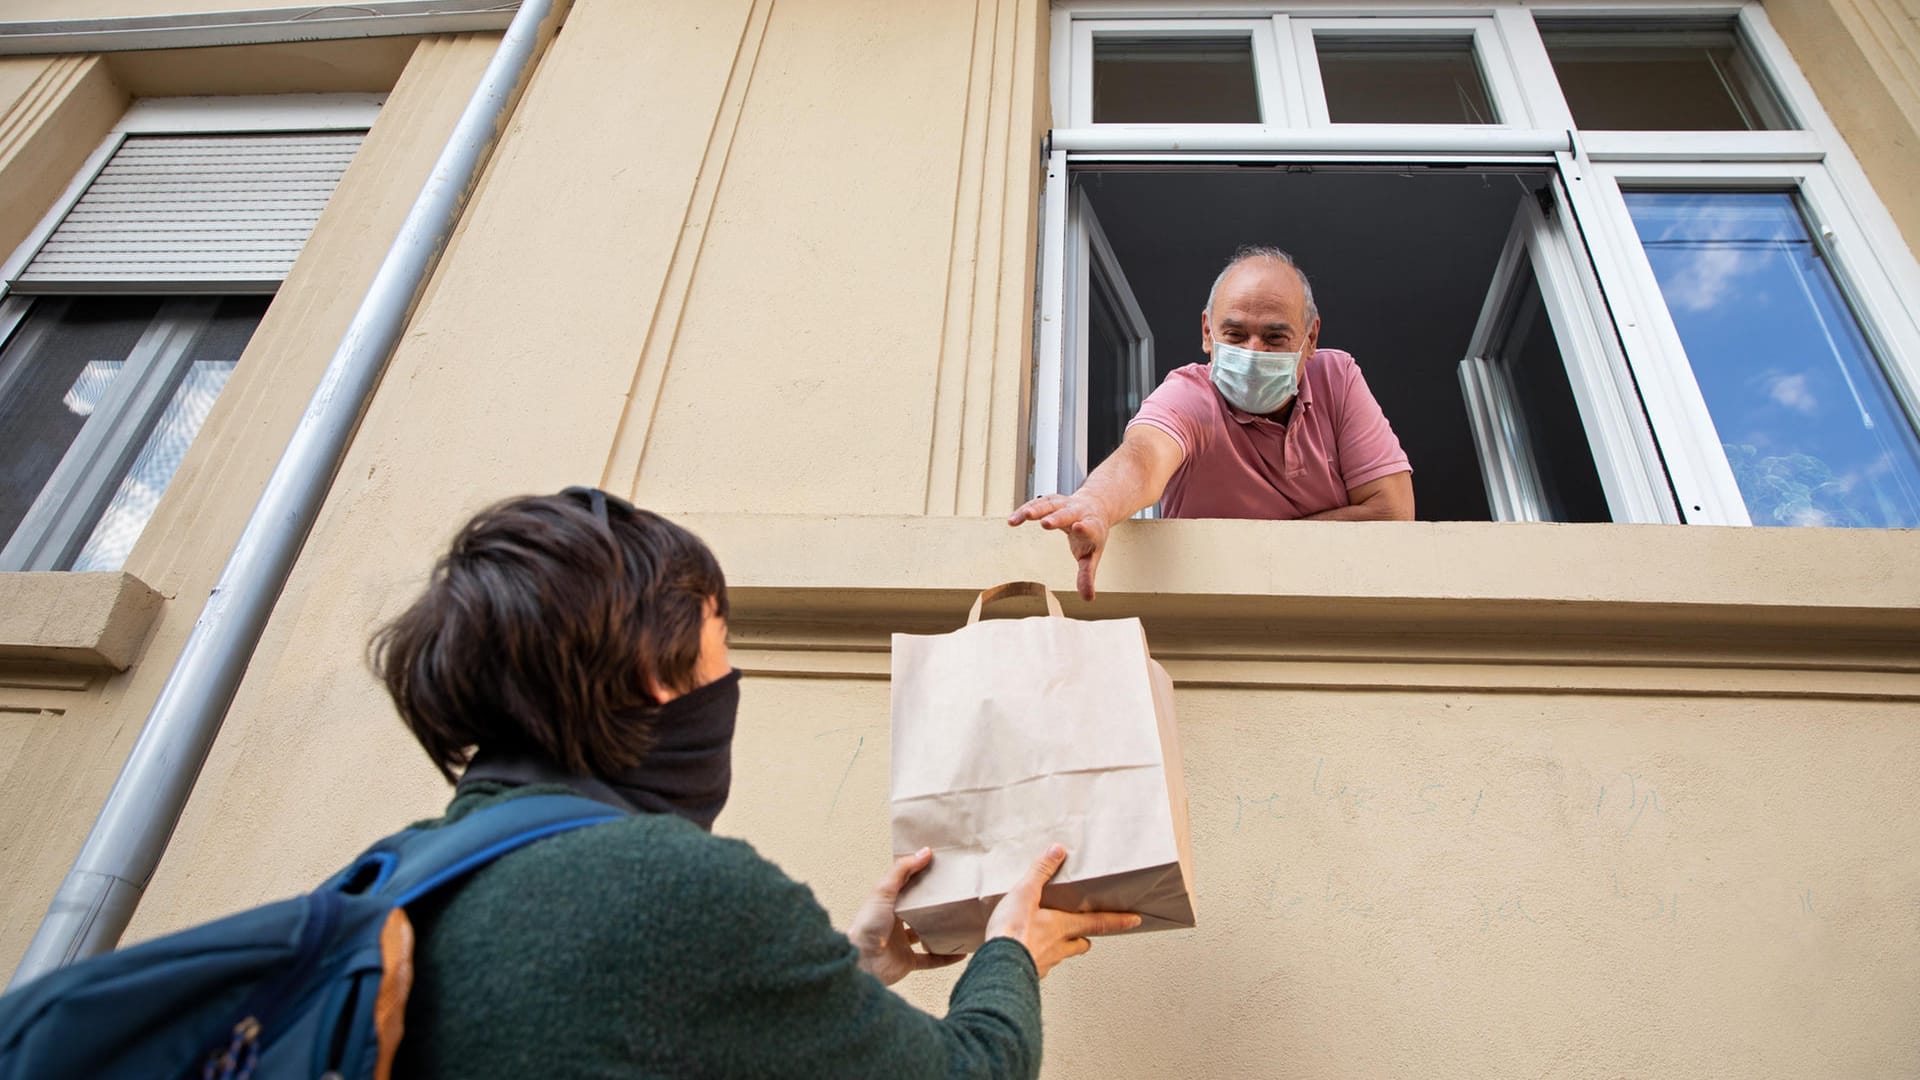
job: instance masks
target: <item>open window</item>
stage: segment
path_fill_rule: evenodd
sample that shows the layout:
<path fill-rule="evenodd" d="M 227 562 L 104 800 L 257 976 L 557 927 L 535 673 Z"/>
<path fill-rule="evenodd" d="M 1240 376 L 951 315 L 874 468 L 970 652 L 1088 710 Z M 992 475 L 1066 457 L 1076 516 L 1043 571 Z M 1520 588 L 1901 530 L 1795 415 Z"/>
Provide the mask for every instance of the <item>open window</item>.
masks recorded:
<path fill-rule="evenodd" d="M 1558 181 L 1549 181 L 1518 206 L 1458 373 L 1492 519 L 1506 521 L 1676 520 L 1671 500 L 1663 496 L 1657 457 L 1611 330 L 1595 313 L 1593 276 L 1578 245 L 1559 224 L 1564 198 Z"/>
<path fill-rule="evenodd" d="M 1074 239 L 1068 274 L 1072 319 L 1070 398 L 1075 404 L 1067 420 L 1070 430 L 1065 437 L 1073 452 L 1063 458 L 1062 487 L 1068 491 L 1085 479 L 1089 471 L 1118 447 L 1126 425 L 1158 381 L 1151 328 L 1084 191 L 1074 193 L 1070 231 Z"/>
<path fill-rule="evenodd" d="M 1920 330 L 1907 303 L 1878 276 L 1849 272 L 1834 249 L 1871 250 L 1821 174 L 1804 167 L 1615 165 L 1607 170 L 1618 194 L 1615 228 L 1630 270 L 1620 291 L 1662 347 L 1635 361 L 1645 380 L 1663 385 L 1661 408 L 1649 410 L 1692 520 L 1740 524 L 1893 527 L 1920 527 L 1920 437 L 1916 437 L 1912 358 L 1920 353 Z"/>
<path fill-rule="evenodd" d="M 1098 0 L 1054 0 L 1054 115 L 1043 200 L 1032 441 L 1032 491 L 1072 490 L 1115 430 L 1146 341 L 1156 381 L 1183 364 L 1203 362 L 1196 316 L 1208 284 L 1236 246 L 1265 243 L 1289 250 L 1312 278 L 1323 320 L 1319 346 L 1352 352 L 1413 464 L 1419 516 L 1432 519 L 1552 520 L 1916 527 L 1920 515 L 1920 267 L 1757 3 L 1642 14 L 1477 6 L 1461 0 L 1369 11 L 1235 5 L 1231 17 L 1191 18 Z"/>
<path fill-rule="evenodd" d="M 1236 247 L 1251 240 L 1282 239 L 1312 280 L 1322 317 L 1320 346 L 1352 353 L 1415 466 L 1420 515 L 1440 520 L 1631 520 L 1658 512 L 1637 508 L 1627 492 L 1644 480 L 1640 431 L 1605 420 L 1625 408 L 1614 369 L 1619 347 L 1606 343 L 1574 267 L 1576 252 L 1541 206 L 1551 199 L 1549 170 L 1358 165 L 1190 166 L 1116 164 L 1075 170 L 1067 287 L 1077 296 L 1098 278 L 1126 284 L 1123 307 L 1143 321 L 1151 353 L 1112 345 L 1094 306 L 1072 304 L 1066 329 L 1072 386 L 1103 387 L 1069 409 L 1062 435 L 1074 439 L 1073 417 L 1085 416 L 1087 438 L 1062 453 L 1059 490 L 1070 490 L 1111 447 L 1138 404 L 1117 380 L 1142 380 L 1147 393 L 1174 368 L 1207 360 L 1200 347 L 1200 317 L 1213 278 Z M 1460 381 L 1462 356 L 1484 356 L 1513 389 L 1504 416 L 1533 425 L 1535 442 L 1491 443 L 1481 435 L 1488 398 Z M 1517 460 L 1530 463 L 1549 495 L 1524 504 L 1496 500 L 1482 479 L 1489 469 L 1512 468 Z M 1618 444 L 1633 466 L 1612 492 L 1602 483 L 1599 447 Z M 1115 379 L 1101 384 L 1097 369 L 1104 356 Z M 1112 445 L 1095 435 L 1113 431 Z"/>

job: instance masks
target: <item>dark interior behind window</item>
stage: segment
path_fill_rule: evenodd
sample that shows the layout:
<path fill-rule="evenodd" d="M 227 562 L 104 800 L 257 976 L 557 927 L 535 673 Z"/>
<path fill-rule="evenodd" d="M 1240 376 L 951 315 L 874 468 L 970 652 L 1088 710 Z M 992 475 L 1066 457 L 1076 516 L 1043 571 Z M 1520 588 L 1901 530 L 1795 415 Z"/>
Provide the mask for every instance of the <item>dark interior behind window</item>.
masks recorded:
<path fill-rule="evenodd" d="M 1251 40 L 1244 36 L 1208 38 L 1095 38 L 1093 49 L 1093 121 L 1097 123 L 1259 123 L 1261 119 Z"/>
<path fill-rule="evenodd" d="M 1285 164 L 1265 167 L 1231 166 L 1205 171 L 1161 167 L 1107 168 L 1078 174 L 1153 329 L 1159 372 L 1207 359 L 1200 349 L 1200 315 L 1212 280 L 1237 245 L 1269 243 L 1290 250 L 1311 277 L 1323 318 L 1319 346 L 1353 353 L 1412 462 L 1419 517 L 1430 520 L 1486 520 L 1491 516 L 1456 371 L 1467 349 L 1517 207 L 1546 181 L 1542 174 L 1410 167 L 1326 168 Z M 1522 389 L 1543 432 L 1555 433 L 1557 453 L 1592 472 L 1579 421 L 1558 358 L 1539 367 L 1546 384 Z M 1604 519 L 1606 507 L 1572 496 L 1568 513 Z M 1095 463 L 1109 449 L 1089 445 Z"/>

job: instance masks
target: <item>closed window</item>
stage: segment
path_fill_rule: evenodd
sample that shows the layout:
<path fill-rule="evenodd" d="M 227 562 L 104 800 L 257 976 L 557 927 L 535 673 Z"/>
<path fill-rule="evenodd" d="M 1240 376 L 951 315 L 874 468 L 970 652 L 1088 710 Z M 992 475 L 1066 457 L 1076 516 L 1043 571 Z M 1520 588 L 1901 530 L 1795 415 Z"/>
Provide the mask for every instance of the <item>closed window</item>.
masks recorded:
<path fill-rule="evenodd" d="M 8 262 L 0 309 L 0 570 L 109 570 L 121 568 L 154 512 L 356 150 L 378 100 L 290 95 L 273 99 L 163 99 L 137 103 L 33 237 Z"/>

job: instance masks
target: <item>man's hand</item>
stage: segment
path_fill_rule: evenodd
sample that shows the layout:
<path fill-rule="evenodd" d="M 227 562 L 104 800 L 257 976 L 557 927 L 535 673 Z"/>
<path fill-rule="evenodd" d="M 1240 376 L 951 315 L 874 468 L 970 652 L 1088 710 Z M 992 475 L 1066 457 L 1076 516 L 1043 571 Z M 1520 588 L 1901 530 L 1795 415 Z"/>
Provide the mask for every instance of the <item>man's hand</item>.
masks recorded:
<path fill-rule="evenodd" d="M 1044 529 L 1065 531 L 1071 551 L 1078 564 L 1077 589 L 1083 599 L 1090 601 L 1094 598 L 1095 575 L 1107 540 L 1109 526 L 1099 502 L 1079 493 L 1072 495 L 1047 495 L 1030 500 L 1015 511 L 1008 521 L 1011 527 L 1027 521 L 1039 521 Z"/>
<path fill-rule="evenodd" d="M 887 985 L 892 985 L 916 970 L 945 966 L 962 960 L 964 956 L 955 954 L 935 954 L 914 950 L 919 938 L 895 914 L 898 893 L 911 878 L 929 865 L 932 859 L 932 849 L 924 848 L 918 852 L 898 858 L 876 885 L 857 913 L 846 935 L 859 951 L 858 965 Z"/>
<path fill-rule="evenodd" d="M 1159 500 L 1169 480 L 1184 460 L 1184 451 L 1172 436 L 1150 425 L 1137 424 L 1129 428 L 1121 444 L 1072 495 L 1046 495 L 1028 501 L 1011 515 L 1007 524 L 1015 527 L 1027 521 L 1039 520 L 1044 528 L 1064 531 L 1078 565 L 1077 589 L 1083 600 L 1093 601 L 1095 576 L 1112 526 Z"/>
<path fill-rule="evenodd" d="M 1055 843 L 1032 866 L 1022 878 L 999 902 L 988 920 L 986 938 L 1009 937 L 1021 942 L 1029 951 L 1041 979 L 1060 961 L 1085 954 L 1091 947 L 1090 937 L 1138 928 L 1142 920 L 1138 914 L 1114 912 L 1074 913 L 1039 907 L 1042 889 L 1065 861 L 1066 850 Z"/>

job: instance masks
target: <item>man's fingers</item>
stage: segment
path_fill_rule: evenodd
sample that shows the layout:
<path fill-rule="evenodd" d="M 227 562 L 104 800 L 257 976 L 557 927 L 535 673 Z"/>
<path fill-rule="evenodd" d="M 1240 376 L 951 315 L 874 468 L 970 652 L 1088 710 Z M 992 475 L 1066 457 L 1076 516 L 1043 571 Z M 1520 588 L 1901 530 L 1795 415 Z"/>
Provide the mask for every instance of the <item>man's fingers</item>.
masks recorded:
<path fill-rule="evenodd" d="M 1095 595 L 1095 583 L 1097 572 L 1103 553 L 1103 545 L 1093 541 L 1089 537 L 1086 552 L 1079 555 L 1079 571 L 1077 585 L 1080 596 L 1085 600 L 1091 602 Z"/>
<path fill-rule="evenodd" d="M 1069 506 L 1062 506 L 1040 518 L 1040 524 L 1047 529 L 1067 529 L 1074 525 L 1081 520 L 1082 514 L 1076 508 Z"/>
<path fill-rule="evenodd" d="M 1077 582 L 1077 588 L 1082 599 L 1091 602 L 1095 595 L 1095 581 L 1103 550 L 1100 545 L 1094 544 L 1083 554 L 1077 554 L 1079 561 L 1079 570 Z"/>
<path fill-rule="evenodd" d="M 1081 938 L 1118 933 L 1137 928 L 1142 923 L 1142 917 L 1136 913 L 1109 912 L 1067 913 L 1061 912 L 1062 926 L 1066 937 Z"/>
<path fill-rule="evenodd" d="M 916 970 L 924 970 L 948 966 L 966 959 L 965 954 L 914 953 L 914 962 Z"/>
<path fill-rule="evenodd" d="M 1044 497 L 1030 500 L 1018 508 L 1008 519 L 1008 525 L 1016 525 L 1043 515 L 1045 511 L 1042 504 L 1046 501 Z"/>
<path fill-rule="evenodd" d="M 1007 523 L 1011 526 L 1016 526 L 1026 521 L 1040 520 L 1059 510 L 1067 502 L 1063 496 L 1055 494 L 1036 497 L 1021 505 L 1009 518 Z"/>

